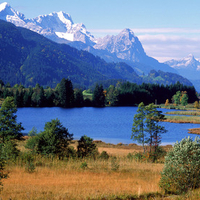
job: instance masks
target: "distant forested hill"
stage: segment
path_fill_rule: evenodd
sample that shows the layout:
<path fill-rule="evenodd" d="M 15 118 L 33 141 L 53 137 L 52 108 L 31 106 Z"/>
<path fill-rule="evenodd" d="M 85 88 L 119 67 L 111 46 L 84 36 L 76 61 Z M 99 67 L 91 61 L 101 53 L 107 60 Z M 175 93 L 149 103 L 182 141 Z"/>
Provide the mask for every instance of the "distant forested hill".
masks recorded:
<path fill-rule="evenodd" d="M 5 83 L 9 82 L 12 86 L 17 83 L 22 84 L 26 87 L 30 86 L 34 86 L 38 83 L 43 86 L 55 87 L 60 82 L 62 78 L 68 78 L 72 81 L 74 86 L 88 87 L 99 81 L 107 81 L 113 79 L 125 80 L 139 84 L 143 82 L 155 82 L 155 78 L 150 75 L 144 79 L 136 74 L 132 67 L 124 63 L 107 63 L 103 60 L 85 51 L 80 51 L 65 44 L 58 44 L 30 30 L 18 27 L 10 23 L 0 20 L 0 78 Z M 187 85 L 192 85 L 189 81 L 180 76 L 174 81 Z M 171 84 L 170 79 L 168 75 L 166 84 Z M 162 76 L 162 83 L 165 83 L 165 76 Z M 159 83 L 158 78 L 155 83 Z"/>

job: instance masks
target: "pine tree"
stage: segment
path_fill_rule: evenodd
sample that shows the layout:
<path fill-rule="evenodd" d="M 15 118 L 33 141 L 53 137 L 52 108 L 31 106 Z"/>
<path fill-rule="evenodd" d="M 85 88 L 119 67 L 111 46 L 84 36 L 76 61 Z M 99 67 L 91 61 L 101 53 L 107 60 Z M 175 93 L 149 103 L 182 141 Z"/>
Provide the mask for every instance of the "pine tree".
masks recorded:
<path fill-rule="evenodd" d="M 4 101 L 1 107 L 0 112 L 0 138 L 2 143 L 12 139 L 20 139 L 22 135 L 21 132 L 21 131 L 25 129 L 23 128 L 21 123 L 17 123 L 17 119 L 16 121 L 17 115 L 15 114 L 17 111 L 17 109 L 15 104 L 14 103 L 14 98 L 12 97 L 7 97 Z"/>
<path fill-rule="evenodd" d="M 96 84 L 93 94 L 93 105 L 96 107 L 104 107 L 105 105 L 105 97 L 103 87 L 102 85 L 98 86 L 100 85 Z"/>

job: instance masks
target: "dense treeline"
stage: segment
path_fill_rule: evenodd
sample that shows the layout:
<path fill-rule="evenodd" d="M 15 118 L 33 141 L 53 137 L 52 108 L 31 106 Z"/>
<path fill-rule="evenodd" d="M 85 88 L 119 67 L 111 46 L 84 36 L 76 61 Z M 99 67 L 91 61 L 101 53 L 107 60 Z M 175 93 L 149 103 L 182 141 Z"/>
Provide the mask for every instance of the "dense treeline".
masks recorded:
<path fill-rule="evenodd" d="M 126 82 L 123 83 L 119 82 L 115 85 L 111 85 L 106 89 L 101 85 L 96 84 L 95 89 L 86 91 L 87 95 L 83 95 L 83 91 L 80 89 L 74 89 L 72 82 L 68 79 L 63 78 L 60 83 L 57 84 L 56 88 L 44 88 L 38 84 L 34 87 L 25 88 L 21 85 L 16 84 L 11 88 L 9 84 L 5 85 L 1 80 L 0 83 L 0 98 L 5 98 L 8 96 L 13 96 L 15 103 L 18 107 L 50 107 L 54 106 L 65 107 L 77 107 L 92 106 L 96 107 L 113 106 L 132 106 L 137 105 L 141 102 L 144 102 L 144 104 L 155 103 L 161 104 L 166 102 L 166 100 L 172 101 L 172 97 L 176 94 L 177 91 L 182 91 L 188 94 L 188 103 L 193 103 L 198 100 L 194 86 L 188 86 L 178 83 L 164 86 L 164 85 L 144 83 L 140 85 L 134 83 Z"/>

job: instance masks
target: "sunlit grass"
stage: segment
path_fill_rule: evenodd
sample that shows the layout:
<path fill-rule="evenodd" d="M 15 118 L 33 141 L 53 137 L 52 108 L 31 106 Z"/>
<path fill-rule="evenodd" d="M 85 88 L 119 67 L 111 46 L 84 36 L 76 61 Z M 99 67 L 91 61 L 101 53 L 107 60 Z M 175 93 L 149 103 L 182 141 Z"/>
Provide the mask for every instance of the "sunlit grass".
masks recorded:
<path fill-rule="evenodd" d="M 169 116 L 165 115 L 166 119 L 167 120 L 163 120 L 165 121 L 173 123 L 189 123 L 200 124 L 200 117 L 198 116 L 177 116 L 179 115 L 173 116 Z"/>
<path fill-rule="evenodd" d="M 134 161 L 128 161 L 127 159 L 117 158 L 120 166 L 119 171 L 115 172 L 111 170 L 110 160 L 106 161 L 95 160 L 87 160 L 88 168 L 84 170 L 80 168 L 80 161 L 71 161 L 68 163 L 50 167 L 37 167 L 35 173 L 26 173 L 24 167 L 14 166 L 8 167 L 9 172 L 9 178 L 4 181 L 4 189 L 1 195 L 2 199 L 26 199 L 28 196 L 28 199 L 74 199 L 101 198 L 114 195 L 120 196 L 121 195 L 140 195 L 144 193 L 161 192 L 158 184 L 160 177 L 160 172 L 163 168 L 163 164 L 141 163 Z"/>
<path fill-rule="evenodd" d="M 200 111 L 174 111 L 172 112 L 167 112 L 164 114 L 168 114 L 179 115 L 192 115 L 196 116 L 200 115 Z"/>

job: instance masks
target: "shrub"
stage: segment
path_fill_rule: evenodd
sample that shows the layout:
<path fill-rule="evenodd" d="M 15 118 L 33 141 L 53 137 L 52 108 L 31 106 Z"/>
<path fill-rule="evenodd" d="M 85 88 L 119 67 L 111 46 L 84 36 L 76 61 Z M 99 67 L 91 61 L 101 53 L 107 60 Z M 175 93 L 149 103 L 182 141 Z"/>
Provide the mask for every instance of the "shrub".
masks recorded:
<path fill-rule="evenodd" d="M 25 167 L 25 171 L 29 173 L 33 173 L 35 171 L 34 158 L 32 154 L 30 153 L 25 153 L 25 160 L 26 158 L 25 163 L 26 161 Z"/>
<path fill-rule="evenodd" d="M 39 135 L 35 135 L 37 136 L 32 136 L 28 139 L 26 145 L 24 146 L 34 152 L 38 152 L 37 151 L 39 140 Z"/>
<path fill-rule="evenodd" d="M 80 168 L 82 169 L 86 169 L 88 166 L 86 162 L 82 162 L 84 163 L 81 163 Z"/>
<path fill-rule="evenodd" d="M 140 153 L 135 153 L 134 155 L 134 159 L 137 161 L 141 161 L 143 159 L 143 155 L 145 154 L 138 152 Z"/>
<path fill-rule="evenodd" d="M 2 146 L 1 149 L 1 153 L 6 160 L 9 160 L 14 162 L 18 156 L 20 151 L 18 150 L 16 146 L 17 146 L 15 142 L 11 140 L 10 141 L 6 141 Z"/>
<path fill-rule="evenodd" d="M 134 155 L 132 153 L 128 153 L 127 157 L 129 160 L 133 160 L 134 159 Z"/>
<path fill-rule="evenodd" d="M 82 136 L 78 142 L 77 150 L 78 148 L 77 153 L 78 157 L 84 158 L 85 157 L 89 157 L 96 158 L 96 157 L 98 154 L 97 148 L 95 144 L 93 143 L 93 139 L 85 135 L 83 136 Z"/>
<path fill-rule="evenodd" d="M 102 151 L 102 152 L 99 156 L 100 159 L 108 160 L 109 158 L 109 156 L 107 152 L 106 151 Z"/>
<path fill-rule="evenodd" d="M 197 136 L 194 141 L 189 137 L 184 139 L 179 142 L 175 143 L 174 148 L 169 152 L 168 152 L 166 157 L 165 158 L 165 165 L 163 170 L 161 174 L 160 187 L 165 190 L 165 193 L 169 193 L 180 194 L 184 192 L 186 192 L 191 189 L 194 189 L 200 187 L 200 140 Z"/>

